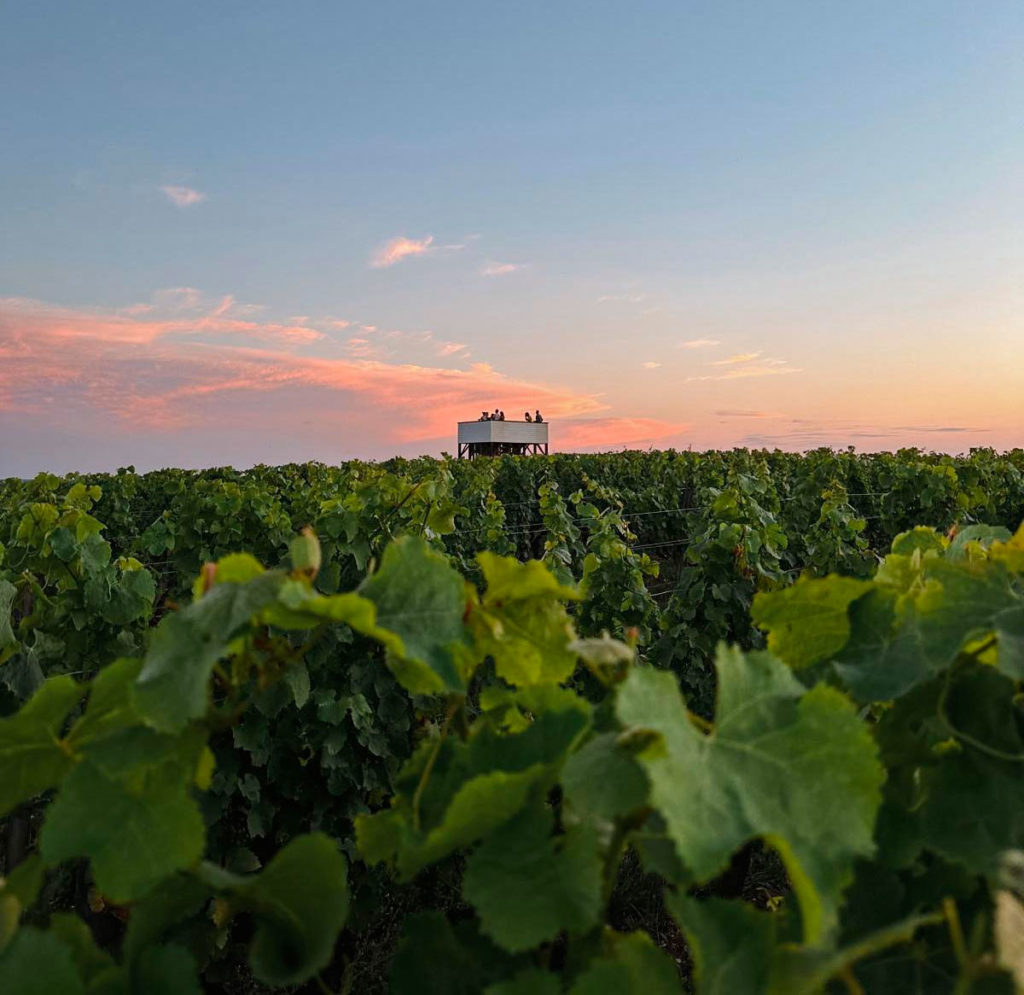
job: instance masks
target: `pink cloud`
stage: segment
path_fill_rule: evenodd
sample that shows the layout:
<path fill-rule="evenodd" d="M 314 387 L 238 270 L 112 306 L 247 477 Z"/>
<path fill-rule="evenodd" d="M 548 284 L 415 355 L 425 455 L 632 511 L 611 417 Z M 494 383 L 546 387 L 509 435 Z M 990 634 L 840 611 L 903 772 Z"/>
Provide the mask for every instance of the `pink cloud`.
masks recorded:
<path fill-rule="evenodd" d="M 672 436 L 680 435 L 690 427 L 686 424 L 671 422 L 658 419 L 635 417 L 606 417 L 570 420 L 552 428 L 552 442 L 559 449 L 608 449 L 626 446 L 644 447 Z"/>
<path fill-rule="evenodd" d="M 156 319 L 70 310 L 30 301 L 0 299 L 0 409 L 71 433 L 86 423 L 99 426 L 97 431 L 140 439 L 151 433 L 201 432 L 205 440 L 232 429 L 254 431 L 262 426 L 308 439 L 307 423 L 337 441 L 356 422 L 369 421 L 365 442 L 387 445 L 450 437 L 457 421 L 498 406 L 510 411 L 539 407 L 551 418 L 576 418 L 597 413 L 606 407 L 595 396 L 548 384 L 507 377 L 483 362 L 463 369 L 381 361 L 377 358 L 309 356 L 290 348 L 320 334 L 310 327 L 246 321 L 209 313 L 194 318 Z M 358 335 L 349 344 L 357 349 L 369 341 Z M 209 341 L 225 332 L 232 333 L 231 341 Z M 238 344 L 242 336 L 266 345 Z"/>
<path fill-rule="evenodd" d="M 401 236 L 392 239 L 374 253 L 369 264 L 375 268 L 385 268 L 394 265 L 407 257 L 421 255 L 428 252 L 435 239 L 431 234 L 419 240 Z"/>
<path fill-rule="evenodd" d="M 231 295 L 225 295 L 211 313 L 211 316 L 218 317 L 226 314 L 231 311 L 235 304 L 235 298 Z M 301 322 L 295 322 L 298 324 Z"/>
<path fill-rule="evenodd" d="M 374 346 L 370 339 L 360 336 L 352 336 L 347 339 L 345 343 L 346 350 L 350 356 L 361 358 L 372 358 L 379 355 L 379 347 Z"/>
<path fill-rule="evenodd" d="M 508 275 L 523 270 L 526 264 L 510 263 L 505 263 L 489 261 L 480 270 L 480 275 L 490 277 Z"/>
<path fill-rule="evenodd" d="M 692 349 L 696 349 L 712 347 L 720 344 L 719 340 L 707 339 L 693 339 L 684 341 L 679 344 L 679 348 Z"/>
<path fill-rule="evenodd" d="M 172 203 L 181 208 L 193 206 L 207 199 L 207 195 L 187 186 L 173 185 L 167 185 L 159 187 Z"/>

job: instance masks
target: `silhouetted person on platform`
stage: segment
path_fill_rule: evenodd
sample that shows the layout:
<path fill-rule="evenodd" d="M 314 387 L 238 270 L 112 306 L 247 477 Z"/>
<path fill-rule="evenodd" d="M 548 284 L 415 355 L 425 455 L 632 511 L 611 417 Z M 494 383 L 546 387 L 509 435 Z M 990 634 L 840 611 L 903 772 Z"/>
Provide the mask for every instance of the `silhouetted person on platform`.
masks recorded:
<path fill-rule="evenodd" d="M 544 420 L 539 410 L 538 409 L 535 413 L 534 421 L 541 424 Z"/>
<path fill-rule="evenodd" d="M 498 418 L 499 421 L 505 421 L 505 414 L 503 411 L 499 411 Z"/>
<path fill-rule="evenodd" d="M 483 411 L 478 421 L 483 422 L 489 419 L 488 413 L 485 411 Z"/>
<path fill-rule="evenodd" d="M 528 411 L 524 413 L 525 421 L 529 423 L 532 422 L 532 418 L 529 412 Z"/>

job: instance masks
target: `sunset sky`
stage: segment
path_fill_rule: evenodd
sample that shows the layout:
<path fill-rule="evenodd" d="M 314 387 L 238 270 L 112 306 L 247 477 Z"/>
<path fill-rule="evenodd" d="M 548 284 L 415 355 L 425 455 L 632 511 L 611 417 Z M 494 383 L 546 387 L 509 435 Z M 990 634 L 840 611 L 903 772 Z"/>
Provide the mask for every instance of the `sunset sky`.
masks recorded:
<path fill-rule="evenodd" d="M 455 451 L 455 423 L 491 408 L 544 410 L 556 449 L 750 446 L 963 449 L 1024 445 L 1024 10 L 1022 2 L 692 2 L 688 0 L 497 2 L 32 2 L 0 8 L 0 476 L 55 471 L 325 460 Z"/>

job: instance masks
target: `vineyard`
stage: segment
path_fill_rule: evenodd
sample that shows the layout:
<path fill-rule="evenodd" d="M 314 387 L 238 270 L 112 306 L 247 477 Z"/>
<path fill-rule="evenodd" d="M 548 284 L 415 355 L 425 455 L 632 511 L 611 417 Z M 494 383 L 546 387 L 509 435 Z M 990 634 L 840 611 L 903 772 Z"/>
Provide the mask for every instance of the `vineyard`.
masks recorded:
<path fill-rule="evenodd" d="M 356 993 L 847 995 L 1020 995 L 1024 982 L 1024 452 L 858 454 L 821 450 L 803 455 L 744 450 L 342 464 L 72 476 L 0 481 L 0 992 L 83 995 L 290 991 Z"/>

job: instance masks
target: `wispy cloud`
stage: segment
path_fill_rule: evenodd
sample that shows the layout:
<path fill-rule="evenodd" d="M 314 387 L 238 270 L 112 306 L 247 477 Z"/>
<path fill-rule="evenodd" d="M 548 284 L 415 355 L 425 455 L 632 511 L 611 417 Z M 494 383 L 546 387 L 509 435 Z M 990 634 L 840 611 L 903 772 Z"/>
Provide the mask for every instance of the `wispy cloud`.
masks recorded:
<path fill-rule="evenodd" d="M 377 350 L 368 338 L 357 336 L 351 336 L 345 342 L 346 352 L 351 356 L 364 359 L 376 357 Z"/>
<path fill-rule="evenodd" d="M 467 353 L 468 346 L 464 343 L 449 341 L 438 343 L 437 354 L 441 357 L 447 357 Z"/>
<path fill-rule="evenodd" d="M 915 436 L 920 433 L 963 435 L 984 435 L 992 430 L 973 426 L 863 426 L 835 424 L 829 424 L 774 433 L 759 433 L 742 436 L 737 442 L 744 446 L 781 448 L 791 450 L 806 450 L 824 446 L 833 447 L 846 444 L 860 445 L 864 443 L 873 446 L 884 445 L 886 449 L 898 445 L 916 445 Z M 803 419 L 793 419 L 794 422 L 816 423 Z"/>
<path fill-rule="evenodd" d="M 762 353 L 758 351 L 733 355 L 724 359 L 708 363 L 709 366 L 722 367 L 724 371 L 714 374 L 689 376 L 687 381 L 707 381 L 740 379 L 790 374 L 802 372 L 800 368 L 792 367 L 787 361 L 773 358 L 762 358 Z"/>
<path fill-rule="evenodd" d="M 663 365 L 659 362 L 653 361 L 646 361 L 641 364 L 644 369 L 653 370 L 661 367 Z"/>
<path fill-rule="evenodd" d="M 434 242 L 434 236 L 429 235 L 419 240 L 401 236 L 392 239 L 376 251 L 371 258 L 370 265 L 375 268 L 384 268 L 392 266 L 406 258 L 426 254 Z"/>
<path fill-rule="evenodd" d="M 711 362 L 709 365 L 720 366 L 724 366 L 750 363 L 761 356 L 761 352 L 755 352 L 736 354 L 721 360 Z"/>
<path fill-rule="evenodd" d="M 203 292 L 193 287 L 181 286 L 157 290 L 152 297 L 152 306 L 164 310 L 185 311 L 203 307 L 204 297 Z"/>
<path fill-rule="evenodd" d="M 895 426 L 895 429 L 902 431 L 932 433 L 982 433 L 990 430 L 974 426 L 913 426 Z"/>
<path fill-rule="evenodd" d="M 716 346 L 720 344 L 719 340 L 701 338 L 684 341 L 679 344 L 679 348 L 692 349 L 698 349 Z"/>
<path fill-rule="evenodd" d="M 491 277 L 507 275 L 520 271 L 526 268 L 526 264 L 516 263 L 506 263 L 493 261 L 489 261 L 484 264 L 480 270 L 480 275 L 487 277 Z"/>
<path fill-rule="evenodd" d="M 207 199 L 207 195 L 187 186 L 175 185 L 164 185 L 159 188 L 170 201 L 180 208 L 193 206 Z"/>

